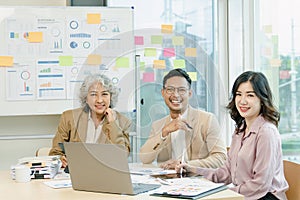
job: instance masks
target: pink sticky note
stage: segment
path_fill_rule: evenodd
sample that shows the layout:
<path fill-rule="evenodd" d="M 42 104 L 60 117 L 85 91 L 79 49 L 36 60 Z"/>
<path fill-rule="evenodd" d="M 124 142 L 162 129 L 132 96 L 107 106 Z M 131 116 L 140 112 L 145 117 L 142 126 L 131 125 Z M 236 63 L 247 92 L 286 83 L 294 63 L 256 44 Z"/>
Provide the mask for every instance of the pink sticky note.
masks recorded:
<path fill-rule="evenodd" d="M 174 48 L 165 48 L 163 51 L 164 58 L 165 57 L 174 57 L 175 56 L 175 52 Z"/>
<path fill-rule="evenodd" d="M 154 82 L 154 73 L 152 72 L 147 72 L 143 73 L 143 82 Z"/>
<path fill-rule="evenodd" d="M 135 45 L 144 45 L 144 37 L 142 36 L 135 36 Z"/>

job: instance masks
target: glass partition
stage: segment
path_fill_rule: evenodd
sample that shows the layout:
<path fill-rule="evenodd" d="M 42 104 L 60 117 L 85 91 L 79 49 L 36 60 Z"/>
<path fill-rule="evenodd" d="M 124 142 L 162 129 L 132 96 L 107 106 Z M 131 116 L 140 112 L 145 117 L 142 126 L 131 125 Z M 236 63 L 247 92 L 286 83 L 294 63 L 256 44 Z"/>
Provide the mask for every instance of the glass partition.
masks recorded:
<path fill-rule="evenodd" d="M 162 83 L 163 76 L 170 70 L 174 68 L 183 68 L 191 75 L 192 81 L 193 97 L 189 103 L 194 107 L 212 112 L 218 116 L 219 108 L 218 100 L 220 75 L 218 72 L 218 66 L 214 59 L 218 53 L 216 48 L 217 42 L 214 28 L 216 23 L 215 14 L 217 12 L 216 1 L 210 0 L 146 0 L 142 1 L 136 0 L 127 1 L 123 0 L 109 0 L 108 6 L 134 6 L 134 17 L 136 54 L 139 55 L 139 68 L 137 89 L 138 95 L 137 103 L 138 103 L 137 113 L 139 129 L 139 140 L 138 148 L 142 145 L 148 137 L 151 127 L 152 122 L 165 116 L 169 113 L 161 95 Z"/>
<path fill-rule="evenodd" d="M 278 106 L 281 116 L 279 128 L 282 138 L 282 145 L 284 157 L 285 158 L 293 161 L 300 162 L 300 122 L 299 118 L 300 114 L 300 103 L 296 100 L 300 98 L 300 49 L 299 45 L 300 39 L 300 15 L 299 11 L 300 3 L 298 0 L 255 0 L 255 12 L 254 16 L 258 16 L 257 17 L 254 29 L 255 37 L 254 41 L 256 54 L 255 57 L 255 70 L 264 72 L 268 77 L 274 94 L 276 105 Z"/>

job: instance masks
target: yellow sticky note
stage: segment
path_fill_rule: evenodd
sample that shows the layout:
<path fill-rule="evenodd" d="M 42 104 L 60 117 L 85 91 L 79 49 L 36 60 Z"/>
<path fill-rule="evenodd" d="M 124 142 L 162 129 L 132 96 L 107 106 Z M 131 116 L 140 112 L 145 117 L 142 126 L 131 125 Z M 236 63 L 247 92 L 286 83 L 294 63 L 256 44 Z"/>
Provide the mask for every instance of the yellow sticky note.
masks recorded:
<path fill-rule="evenodd" d="M 270 62 L 270 66 L 273 67 L 280 67 L 281 65 L 281 60 L 279 59 L 271 59 Z"/>
<path fill-rule="evenodd" d="M 187 72 L 187 73 L 191 79 L 193 81 L 197 81 L 197 72 Z"/>
<path fill-rule="evenodd" d="M 171 34 L 173 31 L 173 25 L 163 24 L 161 26 L 161 33 Z"/>
<path fill-rule="evenodd" d="M 73 66 L 73 56 L 59 56 L 59 65 L 62 66 Z"/>
<path fill-rule="evenodd" d="M 175 46 L 180 46 L 184 45 L 184 37 L 182 36 L 176 36 L 172 37 L 172 44 Z"/>
<path fill-rule="evenodd" d="M 151 44 L 162 44 L 163 42 L 163 37 L 160 35 L 154 35 L 152 36 L 151 37 Z"/>
<path fill-rule="evenodd" d="M 125 57 L 120 57 L 116 59 L 116 67 L 119 68 L 129 68 L 130 67 L 129 58 Z"/>
<path fill-rule="evenodd" d="M 153 63 L 153 68 L 160 69 L 165 69 L 166 67 L 166 65 L 165 60 L 154 60 Z"/>
<path fill-rule="evenodd" d="M 186 67 L 185 62 L 185 60 L 181 59 L 176 59 L 178 60 L 174 60 L 173 63 L 174 69 L 179 68 L 185 68 Z"/>
<path fill-rule="evenodd" d="M 87 23 L 90 24 L 100 24 L 101 22 L 101 14 L 95 13 L 91 13 L 87 14 Z"/>
<path fill-rule="evenodd" d="M 88 54 L 87 63 L 89 65 L 100 65 L 102 61 L 102 59 L 101 55 L 94 54 L 90 54 L 89 56 Z"/>
<path fill-rule="evenodd" d="M 13 56 L 0 56 L 0 64 L 1 68 L 3 66 L 13 66 Z"/>
<path fill-rule="evenodd" d="M 41 32 L 29 32 L 28 35 L 28 42 L 33 43 L 39 43 L 43 42 L 43 33 Z"/>
<path fill-rule="evenodd" d="M 155 57 L 157 53 L 155 48 L 145 48 L 144 52 L 144 56 L 147 57 Z"/>
<path fill-rule="evenodd" d="M 264 25 L 263 28 L 263 32 L 266 33 L 272 33 L 272 25 Z"/>
<path fill-rule="evenodd" d="M 190 57 L 196 57 L 197 55 L 197 49 L 195 48 L 185 48 L 185 56 Z"/>
<path fill-rule="evenodd" d="M 263 49 L 262 47 L 262 54 L 265 56 L 271 56 L 272 54 L 272 48 L 268 47 L 264 47 Z"/>

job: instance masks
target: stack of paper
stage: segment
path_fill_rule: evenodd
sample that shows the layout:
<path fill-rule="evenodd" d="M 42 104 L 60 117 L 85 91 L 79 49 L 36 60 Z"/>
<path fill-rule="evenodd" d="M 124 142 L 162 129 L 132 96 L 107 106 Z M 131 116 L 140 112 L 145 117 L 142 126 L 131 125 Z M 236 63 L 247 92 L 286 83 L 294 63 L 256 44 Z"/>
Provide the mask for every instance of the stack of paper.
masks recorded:
<path fill-rule="evenodd" d="M 19 159 L 18 164 L 19 165 L 25 165 L 30 167 L 31 171 L 31 179 L 52 179 L 58 172 L 61 166 L 61 162 L 58 156 L 44 156 L 40 157 L 27 157 Z M 12 170 L 12 177 L 14 180 L 14 165 L 11 170 Z"/>

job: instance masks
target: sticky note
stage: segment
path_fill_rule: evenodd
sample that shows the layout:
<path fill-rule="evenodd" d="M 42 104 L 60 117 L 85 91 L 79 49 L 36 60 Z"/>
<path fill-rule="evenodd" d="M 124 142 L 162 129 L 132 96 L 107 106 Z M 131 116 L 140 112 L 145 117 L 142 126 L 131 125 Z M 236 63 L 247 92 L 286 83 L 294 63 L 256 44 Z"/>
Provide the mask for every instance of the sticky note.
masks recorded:
<path fill-rule="evenodd" d="M 175 49 L 173 48 L 165 48 L 164 47 L 163 52 L 164 57 L 174 57 L 175 55 Z"/>
<path fill-rule="evenodd" d="M 73 56 L 59 56 L 59 65 L 62 66 L 73 66 Z"/>
<path fill-rule="evenodd" d="M 273 67 L 280 67 L 281 65 L 281 60 L 279 59 L 271 59 L 270 62 L 270 66 Z"/>
<path fill-rule="evenodd" d="M 289 79 L 291 75 L 290 74 L 289 70 L 280 70 L 280 74 L 279 75 L 280 79 Z"/>
<path fill-rule="evenodd" d="M 263 32 L 266 33 L 272 33 L 272 25 L 264 25 L 263 28 Z"/>
<path fill-rule="evenodd" d="M 143 82 L 154 82 L 154 72 L 144 72 L 143 75 Z"/>
<path fill-rule="evenodd" d="M 43 42 L 43 33 L 41 32 L 29 32 L 28 35 L 28 42 L 33 43 L 39 43 Z"/>
<path fill-rule="evenodd" d="M 185 62 L 186 61 L 182 59 L 178 59 L 173 61 L 173 65 L 175 69 L 178 68 L 185 68 L 186 67 Z"/>
<path fill-rule="evenodd" d="M 140 62 L 140 70 L 143 71 L 145 70 L 145 62 Z"/>
<path fill-rule="evenodd" d="M 127 57 L 120 57 L 116 59 L 116 67 L 119 68 L 129 68 L 130 66 L 129 62 L 129 58 Z"/>
<path fill-rule="evenodd" d="M 161 26 L 161 33 L 170 34 L 173 32 L 173 25 L 163 24 Z"/>
<path fill-rule="evenodd" d="M 135 45 L 144 45 L 144 37 L 142 36 L 136 36 L 134 37 L 135 41 Z"/>
<path fill-rule="evenodd" d="M 152 36 L 151 37 L 151 44 L 162 44 L 163 42 L 163 37 L 160 35 L 154 35 Z"/>
<path fill-rule="evenodd" d="M 262 54 L 266 56 L 271 56 L 272 54 L 272 49 L 270 47 L 266 47 L 262 49 Z"/>
<path fill-rule="evenodd" d="M 182 36 L 176 36 L 172 37 L 172 44 L 175 46 L 180 46 L 184 45 L 184 37 Z"/>
<path fill-rule="evenodd" d="M 87 14 L 87 23 L 90 24 L 100 24 L 101 22 L 101 14 L 95 13 L 91 13 Z"/>
<path fill-rule="evenodd" d="M 272 43 L 274 44 L 278 44 L 278 35 L 272 35 Z"/>
<path fill-rule="evenodd" d="M 0 56 L 0 66 L 13 66 L 13 56 Z"/>
<path fill-rule="evenodd" d="M 185 56 L 190 57 L 196 57 L 197 55 L 197 49 L 195 48 L 185 48 Z"/>
<path fill-rule="evenodd" d="M 165 69 L 166 67 L 166 65 L 165 60 L 154 60 L 153 63 L 153 68 L 160 69 Z"/>
<path fill-rule="evenodd" d="M 102 56 L 100 55 L 94 54 L 90 54 L 89 56 L 88 54 L 87 63 L 89 65 L 100 65 L 102 62 Z"/>
<path fill-rule="evenodd" d="M 147 57 L 155 57 L 157 53 L 155 48 L 145 48 L 144 52 L 144 56 Z"/>
<path fill-rule="evenodd" d="M 187 73 L 191 79 L 193 81 L 197 81 L 197 72 L 187 72 Z"/>

